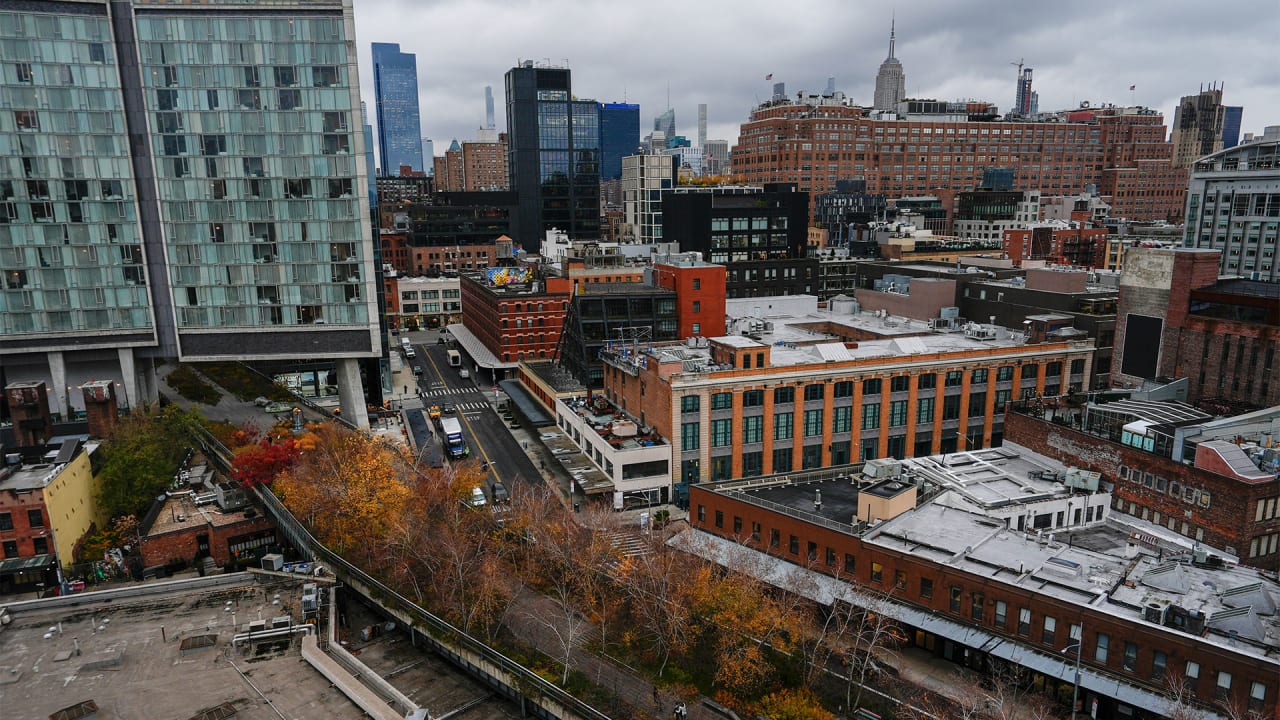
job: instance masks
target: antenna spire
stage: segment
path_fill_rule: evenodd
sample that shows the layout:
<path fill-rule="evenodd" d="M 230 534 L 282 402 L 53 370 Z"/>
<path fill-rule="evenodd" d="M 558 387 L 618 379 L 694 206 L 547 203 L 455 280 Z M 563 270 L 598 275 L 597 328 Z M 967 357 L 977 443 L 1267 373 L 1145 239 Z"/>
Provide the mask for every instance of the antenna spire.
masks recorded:
<path fill-rule="evenodd" d="M 888 57 L 892 59 L 894 56 L 896 21 L 896 9 L 891 15 L 891 29 L 889 50 Z"/>

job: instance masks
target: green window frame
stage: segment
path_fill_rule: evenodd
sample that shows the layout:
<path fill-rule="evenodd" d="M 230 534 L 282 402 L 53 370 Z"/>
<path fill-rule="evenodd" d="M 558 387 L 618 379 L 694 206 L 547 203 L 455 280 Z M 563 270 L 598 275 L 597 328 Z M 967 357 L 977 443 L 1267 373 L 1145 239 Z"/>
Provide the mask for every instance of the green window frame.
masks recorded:
<path fill-rule="evenodd" d="M 794 420 L 794 413 L 786 412 L 788 413 L 776 413 L 774 416 L 774 430 L 773 435 L 775 440 L 780 440 L 791 439 L 794 434 L 794 430 L 793 426 Z"/>
<path fill-rule="evenodd" d="M 700 449 L 700 422 L 690 422 L 681 424 L 681 445 L 682 451 L 692 451 Z"/>
<path fill-rule="evenodd" d="M 823 409 L 814 409 L 812 410 L 806 410 L 804 414 L 804 436 L 816 436 L 822 434 L 823 413 Z"/>
<path fill-rule="evenodd" d="M 871 403 L 862 405 L 862 421 L 861 428 L 864 430 L 877 429 L 880 427 L 880 403 Z"/>
<path fill-rule="evenodd" d="M 712 420 L 711 425 L 711 447 L 723 447 L 731 445 L 732 441 L 732 432 L 733 420 L 729 418 L 723 419 Z"/>

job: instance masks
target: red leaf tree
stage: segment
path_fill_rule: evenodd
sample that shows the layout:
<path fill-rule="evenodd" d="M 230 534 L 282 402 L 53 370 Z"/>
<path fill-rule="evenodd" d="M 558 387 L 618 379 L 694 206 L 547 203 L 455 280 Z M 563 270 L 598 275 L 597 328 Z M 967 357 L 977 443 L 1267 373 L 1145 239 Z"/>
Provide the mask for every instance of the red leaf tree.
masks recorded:
<path fill-rule="evenodd" d="M 293 438 L 284 438 L 274 442 L 268 437 L 261 440 L 255 445 L 249 445 L 237 451 L 233 464 L 231 477 L 247 489 L 262 484 L 270 484 L 277 475 L 291 468 L 301 453 L 301 449 Z"/>

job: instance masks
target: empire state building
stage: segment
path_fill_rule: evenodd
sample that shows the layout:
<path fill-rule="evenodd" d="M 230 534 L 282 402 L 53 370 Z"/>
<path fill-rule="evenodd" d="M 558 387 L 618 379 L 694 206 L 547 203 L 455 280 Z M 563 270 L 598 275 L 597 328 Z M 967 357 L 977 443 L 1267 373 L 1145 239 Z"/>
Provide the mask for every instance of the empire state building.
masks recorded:
<path fill-rule="evenodd" d="M 876 78 L 874 100 L 874 106 L 875 110 L 890 111 L 896 110 L 897 103 L 905 98 L 905 73 L 901 63 L 894 56 L 895 34 L 894 22 L 891 22 L 891 30 L 888 56 L 881 64 Z"/>

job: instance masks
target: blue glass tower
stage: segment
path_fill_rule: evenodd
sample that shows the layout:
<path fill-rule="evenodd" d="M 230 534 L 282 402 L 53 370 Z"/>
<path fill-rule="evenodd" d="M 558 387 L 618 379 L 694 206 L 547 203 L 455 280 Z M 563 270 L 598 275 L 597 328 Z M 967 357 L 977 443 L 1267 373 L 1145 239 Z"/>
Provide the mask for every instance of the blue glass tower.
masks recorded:
<path fill-rule="evenodd" d="M 1223 133 L 1222 137 L 1223 141 L 1223 149 L 1232 148 L 1239 144 L 1239 139 L 1242 122 L 1243 106 L 1226 106 L 1224 110 Z"/>
<path fill-rule="evenodd" d="M 398 175 L 400 166 L 409 166 L 415 171 L 423 171 L 416 63 L 416 54 L 400 52 L 399 43 L 372 43 L 372 50 L 377 117 L 378 155 L 382 175 Z"/>
<path fill-rule="evenodd" d="M 638 104 L 615 103 L 603 103 L 599 107 L 601 156 L 601 180 L 620 179 L 622 174 L 622 158 L 637 152 L 640 139 L 639 127 L 640 119 L 640 108 Z"/>

